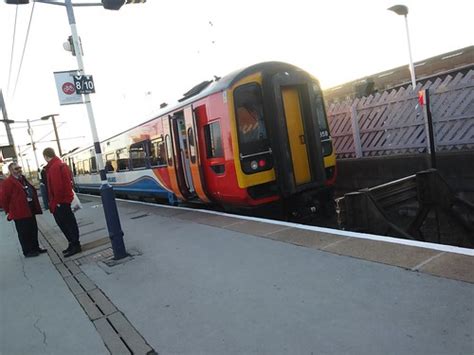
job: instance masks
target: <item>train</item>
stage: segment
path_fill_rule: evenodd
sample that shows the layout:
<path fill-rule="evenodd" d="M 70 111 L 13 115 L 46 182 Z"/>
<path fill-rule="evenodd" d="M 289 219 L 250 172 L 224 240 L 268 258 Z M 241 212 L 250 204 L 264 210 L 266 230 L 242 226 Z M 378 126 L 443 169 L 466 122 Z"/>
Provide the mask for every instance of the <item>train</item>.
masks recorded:
<path fill-rule="evenodd" d="M 100 142 L 108 183 L 112 185 L 117 196 L 131 198 L 165 200 L 172 204 L 185 203 L 196 203 L 214 205 L 229 209 L 252 209 L 274 204 L 283 206 L 294 213 L 299 210 L 322 211 L 332 203 L 332 193 L 337 175 L 336 158 L 327 121 L 323 96 L 318 80 L 307 72 L 293 65 L 281 62 L 264 62 L 240 69 L 222 77 L 200 83 L 184 94 L 175 105 L 162 107 L 158 113 L 143 123 Z M 72 170 L 75 188 L 78 192 L 99 193 L 101 183 L 94 146 L 68 153 L 62 157 Z"/>

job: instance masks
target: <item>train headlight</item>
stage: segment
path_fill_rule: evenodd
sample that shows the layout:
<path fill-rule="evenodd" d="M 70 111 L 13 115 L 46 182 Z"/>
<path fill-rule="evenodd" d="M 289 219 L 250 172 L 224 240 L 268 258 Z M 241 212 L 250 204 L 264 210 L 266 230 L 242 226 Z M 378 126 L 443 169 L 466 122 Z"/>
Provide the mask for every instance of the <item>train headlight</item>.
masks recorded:
<path fill-rule="evenodd" d="M 257 170 L 258 168 L 258 162 L 254 160 L 254 162 L 253 160 L 250 164 L 251 169 L 253 170 Z"/>

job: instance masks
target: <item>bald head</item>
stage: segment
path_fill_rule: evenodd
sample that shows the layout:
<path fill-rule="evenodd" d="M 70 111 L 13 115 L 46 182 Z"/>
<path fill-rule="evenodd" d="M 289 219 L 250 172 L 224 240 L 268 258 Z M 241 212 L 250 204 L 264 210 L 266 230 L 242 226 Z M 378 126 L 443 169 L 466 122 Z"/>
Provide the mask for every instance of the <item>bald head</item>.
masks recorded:
<path fill-rule="evenodd" d="M 13 162 L 8 165 L 8 169 L 11 175 L 15 176 L 16 177 L 20 176 L 22 174 L 22 170 L 21 166 L 17 165 L 19 164 L 15 162 Z"/>

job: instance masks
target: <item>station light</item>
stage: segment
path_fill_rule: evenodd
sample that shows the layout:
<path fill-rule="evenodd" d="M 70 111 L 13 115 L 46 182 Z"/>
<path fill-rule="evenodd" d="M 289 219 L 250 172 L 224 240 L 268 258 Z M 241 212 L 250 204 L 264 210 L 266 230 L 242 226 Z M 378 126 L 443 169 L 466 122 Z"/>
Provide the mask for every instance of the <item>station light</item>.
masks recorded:
<path fill-rule="evenodd" d="M 105 9 L 112 10 L 118 10 L 125 4 L 129 4 L 144 3 L 147 1 L 145 0 L 102 0 L 102 4 Z"/>
<path fill-rule="evenodd" d="M 29 4 L 29 0 L 5 0 L 6 5 L 7 4 L 18 5 L 25 4 Z"/>
<path fill-rule="evenodd" d="M 145 0 L 101 0 L 102 4 L 105 9 L 112 10 L 118 10 L 125 4 L 131 4 L 144 3 L 147 1 Z M 6 4 L 17 5 L 29 4 L 30 0 L 4 0 Z"/>

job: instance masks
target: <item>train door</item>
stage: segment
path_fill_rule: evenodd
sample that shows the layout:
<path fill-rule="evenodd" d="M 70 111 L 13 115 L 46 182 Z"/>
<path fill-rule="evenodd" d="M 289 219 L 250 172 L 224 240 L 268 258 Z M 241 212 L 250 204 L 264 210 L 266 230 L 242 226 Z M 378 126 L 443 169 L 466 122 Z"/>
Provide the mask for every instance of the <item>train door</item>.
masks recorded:
<path fill-rule="evenodd" d="M 174 142 L 174 138 L 172 121 L 170 116 L 168 116 L 163 118 L 163 131 L 165 143 L 166 156 L 167 168 L 170 179 L 171 188 L 175 195 L 181 200 L 185 200 L 184 194 L 181 189 L 179 176 L 178 171 L 179 170 L 177 166 L 179 163 L 175 157 L 175 153 L 176 149 Z"/>
<path fill-rule="evenodd" d="M 306 142 L 302 112 L 302 109 L 298 89 L 294 87 L 282 87 L 281 90 L 285 120 L 287 127 L 288 139 L 290 146 L 291 159 L 293 166 L 293 170 L 296 186 L 299 186 L 307 183 L 311 181 L 311 175 Z"/>
<path fill-rule="evenodd" d="M 184 109 L 184 116 L 186 128 L 189 161 L 193 185 L 195 192 L 199 199 L 205 202 L 211 202 L 205 191 L 204 180 L 202 176 L 202 171 L 199 148 L 200 146 L 197 131 L 197 127 L 196 118 L 199 114 L 201 107 L 197 109 L 196 117 L 191 106 Z"/>
<path fill-rule="evenodd" d="M 180 159 L 181 167 L 182 165 L 183 180 L 185 184 L 185 188 L 189 193 L 193 193 L 195 190 L 194 188 L 191 170 L 191 165 L 188 147 L 188 141 L 186 129 L 186 125 L 184 115 L 181 111 L 180 113 L 174 116 L 176 130 L 177 136 L 176 136 L 179 155 L 178 153 L 176 158 Z"/>

